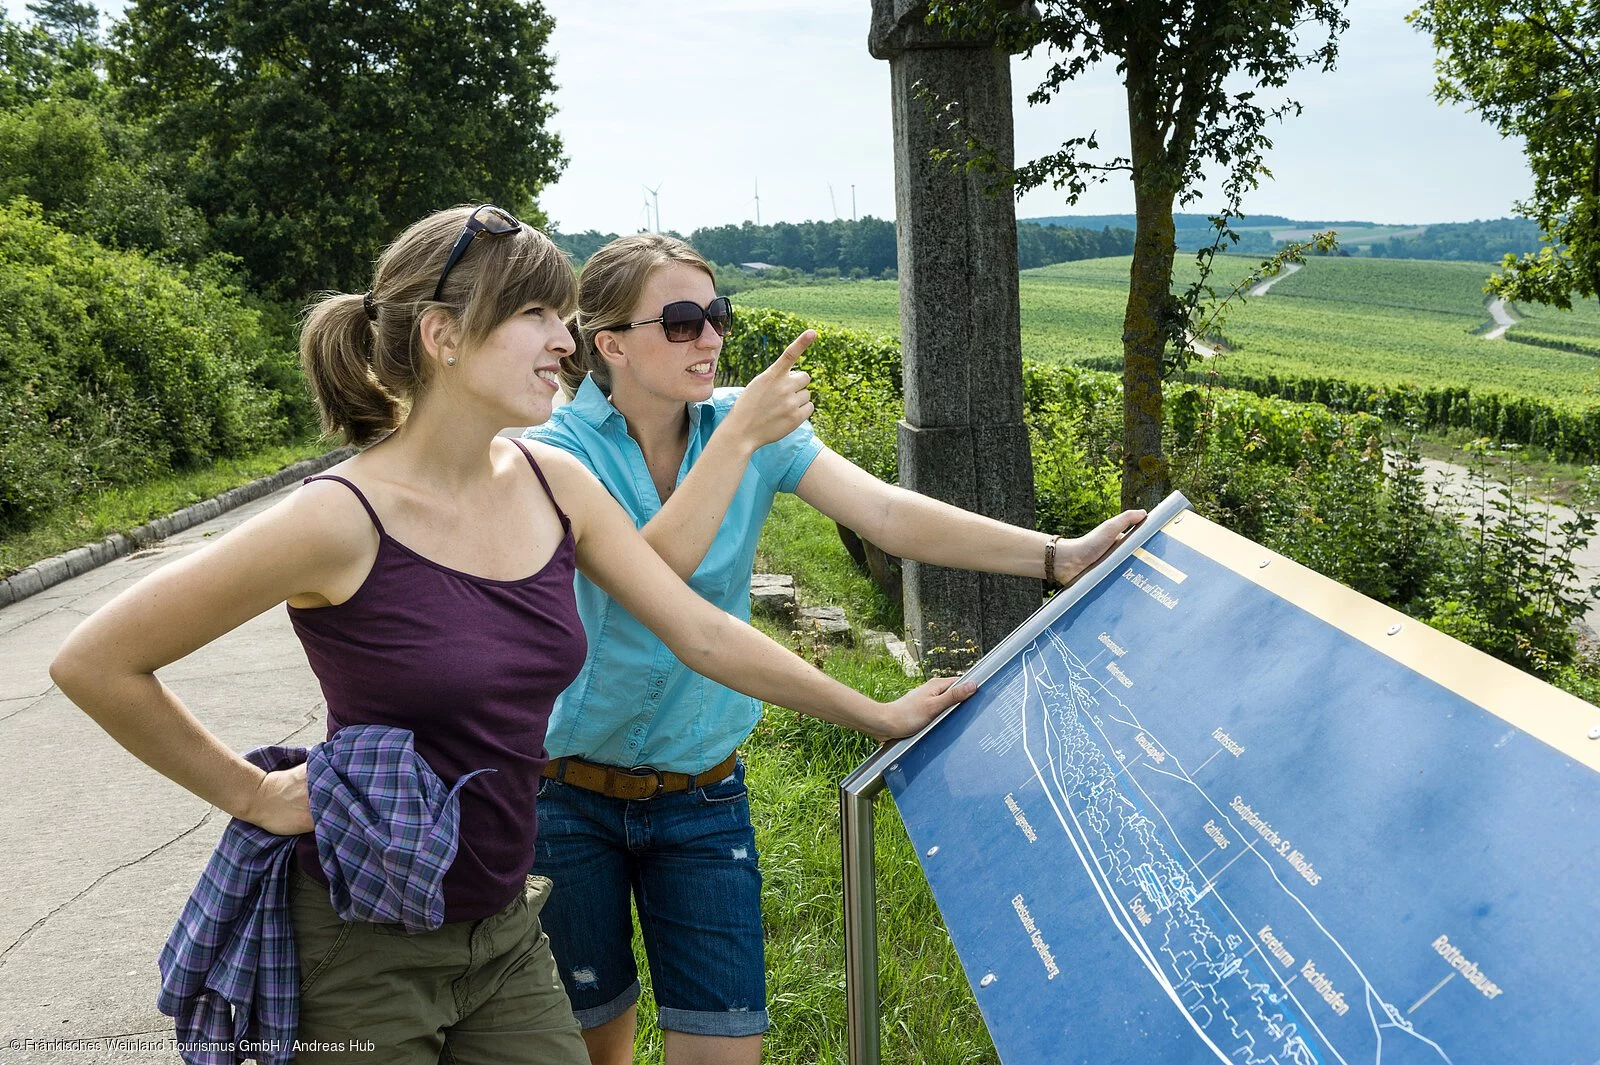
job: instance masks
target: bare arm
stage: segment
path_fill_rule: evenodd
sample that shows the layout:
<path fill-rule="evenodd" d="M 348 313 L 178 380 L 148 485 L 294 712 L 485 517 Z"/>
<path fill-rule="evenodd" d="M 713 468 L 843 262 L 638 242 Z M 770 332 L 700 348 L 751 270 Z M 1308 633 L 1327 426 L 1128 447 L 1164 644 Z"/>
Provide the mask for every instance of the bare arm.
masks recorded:
<path fill-rule="evenodd" d="M 228 748 L 202 725 L 154 673 L 292 596 L 346 597 L 376 551 L 376 535 L 352 496 L 342 488 L 312 485 L 227 534 L 213 544 L 154 573 L 100 609 L 70 635 L 51 663 L 51 676 L 64 693 L 120 744 L 146 764 L 229 814 L 285 835 L 312 830 L 303 767 L 269 775 Z"/>
<path fill-rule="evenodd" d="M 725 420 L 718 427 L 692 469 L 642 531 L 647 542 L 681 579 L 688 580 L 703 560 L 712 543 L 756 449 L 783 437 L 803 423 L 813 411 L 806 374 L 792 370 L 795 363 L 817 335 L 807 329 L 764 371 L 750 382 Z"/>
<path fill-rule="evenodd" d="M 884 482 L 832 451 L 824 450 L 813 462 L 797 486 L 797 496 L 890 554 L 936 565 L 1043 579 L 1047 543 L 1056 538 L 1044 532 L 1013 526 Z M 1079 538 L 1061 538 L 1056 550 L 1055 575 L 1059 583 L 1067 583 L 1105 554 L 1118 538 L 1144 518 L 1144 511 L 1126 511 Z"/>
<path fill-rule="evenodd" d="M 645 542 L 621 508 L 577 461 L 546 448 L 537 456 L 573 523 L 580 570 L 661 639 L 689 669 L 746 694 L 882 738 L 911 735 L 945 709 L 971 694 L 971 688 L 944 678 L 931 681 L 893 703 L 877 702 L 832 679 L 757 630 L 709 604 L 685 585 Z"/>

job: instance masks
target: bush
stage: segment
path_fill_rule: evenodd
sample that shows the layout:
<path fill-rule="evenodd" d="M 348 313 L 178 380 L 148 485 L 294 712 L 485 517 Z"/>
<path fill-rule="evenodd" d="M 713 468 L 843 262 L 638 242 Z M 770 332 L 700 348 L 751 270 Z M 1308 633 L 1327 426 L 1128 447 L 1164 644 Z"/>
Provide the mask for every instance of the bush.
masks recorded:
<path fill-rule="evenodd" d="M 1512 466 L 1510 486 L 1490 479 L 1484 447 L 1478 447 L 1467 492 L 1467 513 L 1473 528 L 1461 541 L 1433 590 L 1426 619 L 1429 624 L 1545 679 L 1558 679 L 1580 660 L 1576 625 L 1600 593 L 1577 568 L 1574 558 L 1596 533 L 1595 489 L 1600 487 L 1600 474 L 1592 471 L 1578 491 L 1572 515 L 1564 520 L 1530 504 Z"/>
<path fill-rule="evenodd" d="M 110 250 L 85 237 L 71 236 L 44 222 L 37 204 L 17 199 L 0 210 L 0 529 L 20 529 L 41 511 L 99 487 L 138 480 L 293 437 L 310 428 L 303 381 L 281 341 L 264 331 L 258 315 L 208 273 L 183 271 L 135 252 Z"/>
<path fill-rule="evenodd" d="M 1335 378 L 1289 377 L 1275 374 L 1255 375 L 1223 370 L 1216 381 L 1224 387 L 1305 403 L 1319 403 L 1339 411 L 1368 413 L 1396 423 L 1414 423 L 1428 429 L 1465 428 L 1477 434 L 1501 441 L 1543 447 L 1559 460 L 1587 462 L 1600 458 L 1600 407 L 1579 408 L 1551 400 L 1475 392 L 1465 387 L 1425 387 L 1407 384 L 1366 385 Z M 1211 371 L 1194 371 L 1181 376 L 1198 383 L 1210 376 Z M 1090 360 L 1096 368 L 1116 369 L 1120 360 Z"/>
<path fill-rule="evenodd" d="M 1028 407 L 1025 414 L 1033 457 L 1037 528 L 1072 534 L 1086 530 L 1120 511 L 1120 470 L 1104 449 L 1093 448 L 1086 442 L 1092 434 L 1085 427 L 1091 415 L 1066 400 L 1050 399 Z"/>
<path fill-rule="evenodd" d="M 720 356 L 719 374 L 728 383 L 742 384 L 763 370 L 803 331 L 814 328 L 819 336 L 804 355 L 801 366 L 811 372 L 814 378 L 870 379 L 900 395 L 901 383 L 900 344 L 895 338 L 831 326 L 815 326 L 792 314 L 764 308 L 739 309 Z"/>

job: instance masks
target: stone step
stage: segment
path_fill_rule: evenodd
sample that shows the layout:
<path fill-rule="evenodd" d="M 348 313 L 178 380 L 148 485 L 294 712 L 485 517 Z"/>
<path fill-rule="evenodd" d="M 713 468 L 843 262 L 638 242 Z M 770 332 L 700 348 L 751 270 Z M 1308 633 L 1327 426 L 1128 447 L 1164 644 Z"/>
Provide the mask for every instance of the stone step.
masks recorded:
<path fill-rule="evenodd" d="M 853 631 L 842 607 L 832 606 L 811 606 L 798 608 L 795 628 L 804 633 L 818 635 L 831 642 L 847 645 L 853 644 Z"/>
<path fill-rule="evenodd" d="M 792 575 L 757 573 L 752 576 L 751 591 L 751 604 L 753 613 L 789 620 L 795 616 L 797 605 L 794 579 Z"/>

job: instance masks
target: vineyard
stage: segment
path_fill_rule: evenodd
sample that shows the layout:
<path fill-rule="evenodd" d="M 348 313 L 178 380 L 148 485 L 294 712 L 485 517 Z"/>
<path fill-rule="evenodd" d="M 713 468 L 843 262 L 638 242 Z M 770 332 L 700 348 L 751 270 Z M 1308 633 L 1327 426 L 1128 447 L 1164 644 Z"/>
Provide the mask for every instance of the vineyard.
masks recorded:
<path fill-rule="evenodd" d="M 1489 267 L 1468 263 L 1316 258 L 1299 273 L 1278 280 L 1269 294 L 1235 305 L 1221 327 L 1225 354 L 1192 370 L 1216 369 L 1227 382 L 1256 391 L 1388 414 L 1412 414 L 1436 426 L 1461 426 L 1591 460 L 1600 452 L 1600 360 L 1584 351 L 1600 349 L 1600 310 L 1586 305 L 1572 312 L 1515 307 L 1526 319 L 1507 335 L 1525 342 L 1487 341 L 1479 335 L 1490 322 L 1482 287 Z M 1022 338 L 1024 356 L 1107 369 L 1118 365 L 1129 260 L 1120 258 L 1064 263 L 1021 274 Z M 810 319 L 892 334 L 898 330 L 898 290 L 895 282 L 869 282 L 846 285 L 775 287 L 748 293 L 747 301 L 795 313 Z M 1212 285 L 1224 289 L 1250 270 L 1253 260 L 1232 256 L 1219 258 Z"/>
<path fill-rule="evenodd" d="M 1548 308 L 1518 304 L 1513 310 L 1525 319 L 1506 334 L 1508 339 L 1541 346 L 1567 350 L 1600 359 L 1600 306 L 1592 302 L 1577 305 L 1569 312 Z"/>

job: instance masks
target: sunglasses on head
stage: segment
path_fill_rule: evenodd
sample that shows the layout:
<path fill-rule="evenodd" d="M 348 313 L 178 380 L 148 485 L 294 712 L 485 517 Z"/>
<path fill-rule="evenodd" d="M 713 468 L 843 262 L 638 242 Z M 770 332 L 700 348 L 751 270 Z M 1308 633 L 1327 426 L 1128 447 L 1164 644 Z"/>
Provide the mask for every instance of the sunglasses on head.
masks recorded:
<path fill-rule="evenodd" d="M 717 297 L 703 308 L 693 301 L 681 301 L 665 304 L 659 317 L 609 327 L 614 330 L 624 330 L 655 323 L 661 323 L 668 342 L 682 343 L 696 341 L 701 335 L 707 321 L 719 337 L 725 337 L 733 321 L 731 301 L 728 297 Z"/>
<path fill-rule="evenodd" d="M 443 287 L 450 272 L 459 262 L 477 235 L 500 236 L 519 233 L 523 225 L 509 213 L 491 204 L 483 204 L 473 210 L 454 244 L 441 272 L 433 294 L 433 301 L 441 301 Z"/>

